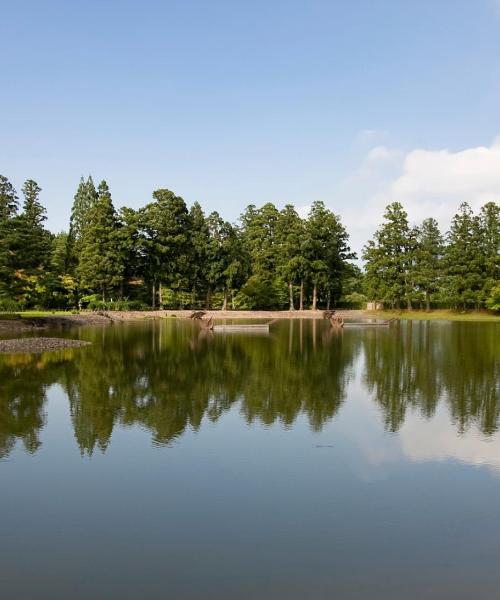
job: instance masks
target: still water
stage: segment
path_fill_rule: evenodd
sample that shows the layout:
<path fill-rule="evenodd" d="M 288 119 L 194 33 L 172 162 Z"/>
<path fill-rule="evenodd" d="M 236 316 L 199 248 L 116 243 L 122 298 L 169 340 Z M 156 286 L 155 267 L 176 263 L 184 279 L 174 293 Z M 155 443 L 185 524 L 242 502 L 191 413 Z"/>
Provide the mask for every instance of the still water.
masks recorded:
<path fill-rule="evenodd" d="M 72 598 L 357 599 L 491 599 L 500 597 L 500 323 L 409 322 L 387 329 L 330 331 L 326 322 L 284 321 L 272 326 L 270 335 L 200 333 L 194 323 L 170 320 L 75 330 L 66 334 L 94 342 L 91 347 L 34 355 L 0 355 L 0 596 L 4 599 Z"/>

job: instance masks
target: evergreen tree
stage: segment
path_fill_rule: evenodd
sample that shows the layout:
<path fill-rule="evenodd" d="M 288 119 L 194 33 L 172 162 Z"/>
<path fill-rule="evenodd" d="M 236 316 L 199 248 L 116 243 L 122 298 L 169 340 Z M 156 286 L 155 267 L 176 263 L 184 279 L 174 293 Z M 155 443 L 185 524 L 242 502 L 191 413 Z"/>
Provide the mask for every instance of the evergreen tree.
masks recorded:
<path fill-rule="evenodd" d="M 289 294 L 289 308 L 291 311 L 295 310 L 294 295 L 294 285 L 300 283 L 300 303 L 301 311 L 303 308 L 304 282 L 307 272 L 307 263 L 304 253 L 304 242 L 305 228 L 303 220 L 300 218 L 294 207 L 290 205 L 286 205 L 280 213 L 277 225 L 277 243 L 278 261 L 277 268 L 279 276 L 287 283 Z"/>
<path fill-rule="evenodd" d="M 479 308 L 483 299 L 483 288 L 485 268 L 485 261 L 481 241 L 481 230 L 479 218 L 473 214 L 472 210 L 466 202 L 460 206 L 459 212 L 453 218 L 451 228 L 447 236 L 447 244 L 445 254 L 446 282 L 446 288 L 445 292 L 448 299 L 454 306 L 463 308 L 472 307 Z"/>
<path fill-rule="evenodd" d="M 238 229 L 227 221 L 222 224 L 221 232 L 222 242 L 223 264 L 222 282 L 223 286 L 223 310 L 227 310 L 228 296 L 231 295 L 233 309 L 234 307 L 234 297 L 235 291 L 241 287 L 248 274 L 242 238 Z"/>
<path fill-rule="evenodd" d="M 338 216 L 326 208 L 322 201 L 313 202 L 306 224 L 305 233 L 305 257 L 307 261 L 308 275 L 313 287 L 312 296 L 312 309 L 317 310 L 319 288 L 322 288 L 326 305 L 329 309 L 333 294 L 335 300 L 340 297 L 342 290 L 342 283 L 349 269 L 347 261 L 355 257 L 348 245 L 348 235 Z"/>
<path fill-rule="evenodd" d="M 14 188 L 8 179 L 4 176 L 0 174 L 0 223 L 12 218 L 16 215 L 18 207 L 18 198 Z"/>
<path fill-rule="evenodd" d="M 425 301 L 426 309 L 429 310 L 431 301 L 440 289 L 442 278 L 442 260 L 444 248 L 444 242 L 436 220 L 432 218 L 429 218 L 424 220 L 421 226 L 416 232 L 417 243 L 415 255 L 414 276 L 415 282 Z"/>
<path fill-rule="evenodd" d="M 43 268 L 47 265 L 48 260 L 51 248 L 51 235 L 45 228 L 43 223 L 46 219 L 46 210 L 41 204 L 39 200 L 41 189 L 34 180 L 29 179 L 24 184 L 22 190 L 24 197 L 23 208 L 22 213 L 17 221 L 17 240 L 18 248 L 17 252 L 18 268 L 23 270 L 32 271 Z"/>
<path fill-rule="evenodd" d="M 41 189 L 35 181 L 29 178 L 24 184 L 22 190 L 24 196 L 23 213 L 27 221 L 36 226 L 40 226 L 46 219 L 46 209 L 41 204 L 39 200 L 39 196 Z"/>
<path fill-rule="evenodd" d="M 190 232 L 191 226 L 189 213 L 183 199 L 167 189 L 158 189 L 153 194 L 154 202 L 147 205 L 141 212 L 141 220 L 143 247 L 146 259 L 146 277 L 152 288 L 152 306 L 156 306 L 156 292 L 158 283 L 161 290 L 163 284 L 167 284 L 171 288 L 178 290 L 187 285 L 189 280 Z"/>
<path fill-rule="evenodd" d="M 75 195 L 71 213 L 70 222 L 68 244 L 68 262 L 71 272 L 75 271 L 79 261 L 84 228 L 87 222 L 89 214 L 96 202 L 98 195 L 91 175 L 86 180 L 82 177 Z"/>
<path fill-rule="evenodd" d="M 484 268 L 483 291 L 482 297 L 484 301 L 490 296 L 492 288 L 500 281 L 500 206 L 492 201 L 482 206 L 479 216 L 480 237 L 484 263 Z"/>
<path fill-rule="evenodd" d="M 279 217 L 279 212 L 272 203 L 267 203 L 259 209 L 250 204 L 240 218 L 241 222 L 243 243 L 246 250 L 250 276 L 244 287 L 243 293 L 247 299 L 247 306 L 260 306 L 272 309 L 281 303 L 281 288 L 276 276 L 278 263 L 277 242 L 277 232 Z"/>
<path fill-rule="evenodd" d="M 195 202 L 190 210 L 190 247 L 191 251 L 189 277 L 192 296 L 192 304 L 195 306 L 198 294 L 207 292 L 208 282 L 207 284 L 209 266 L 208 261 L 208 249 L 210 242 L 210 233 L 208 223 L 202 208 L 198 202 Z"/>
<path fill-rule="evenodd" d="M 365 269 L 365 289 L 368 295 L 372 300 L 389 303 L 393 307 L 399 308 L 402 301 L 406 300 L 407 307 L 411 309 L 411 290 L 409 285 L 412 255 L 409 241 L 410 231 L 407 214 L 400 203 L 396 202 L 388 206 L 384 215 L 386 221 L 377 231 L 374 236 L 374 240 L 370 240 L 363 250 L 363 258 L 366 262 Z"/>
<path fill-rule="evenodd" d="M 77 271 L 81 287 L 90 291 L 101 293 L 103 302 L 109 299 L 111 294 L 119 288 L 121 284 L 124 270 L 123 259 L 119 242 L 118 231 L 118 221 L 107 184 L 104 180 L 99 184 L 97 200 L 87 214 L 85 225 L 82 232 L 80 258 Z"/>
<path fill-rule="evenodd" d="M 70 236 L 76 243 L 81 239 L 88 215 L 90 211 L 96 203 L 98 197 L 98 193 L 95 188 L 92 177 L 90 175 L 86 181 L 82 177 L 74 198 L 74 202 L 72 208 L 70 220 Z"/>
<path fill-rule="evenodd" d="M 8 179 L 4 176 L 0 174 L 0 300 L 11 300 L 14 298 L 13 287 L 14 275 L 16 267 L 15 261 L 16 233 L 16 222 L 15 218 L 17 214 L 18 202 L 18 198 L 14 188 Z"/>

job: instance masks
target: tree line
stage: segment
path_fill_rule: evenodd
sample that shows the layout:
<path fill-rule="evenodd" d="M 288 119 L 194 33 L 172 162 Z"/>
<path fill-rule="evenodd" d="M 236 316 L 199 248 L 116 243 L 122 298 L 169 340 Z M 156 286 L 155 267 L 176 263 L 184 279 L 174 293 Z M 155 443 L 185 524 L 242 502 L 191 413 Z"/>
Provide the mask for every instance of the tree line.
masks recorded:
<path fill-rule="evenodd" d="M 181 197 L 166 189 L 154 190 L 152 201 L 138 210 L 127 208 L 115 209 L 108 185 L 104 180 L 96 188 L 91 176 L 81 180 L 74 198 L 68 231 L 53 236 L 45 227 L 46 212 L 39 199 L 41 190 L 35 181 L 28 180 L 23 187 L 24 202 L 20 211 L 16 192 L 7 178 L 0 176 L 0 301 L 24 307 L 69 308 L 83 304 L 93 306 L 107 305 L 156 308 L 171 307 L 296 308 L 332 306 L 341 298 L 345 282 L 357 272 L 350 261 L 355 257 L 348 245 L 348 235 L 339 218 L 320 202 L 313 203 L 307 219 L 302 219 L 290 204 L 280 211 L 271 202 L 259 208 L 249 205 L 237 224 L 228 223 L 216 211 L 206 215 L 198 202 L 189 208 Z"/>
<path fill-rule="evenodd" d="M 420 226 L 410 226 L 407 213 L 400 203 L 395 202 L 388 206 L 384 215 L 384 222 L 362 251 L 365 263 L 364 288 L 368 297 L 393 308 L 403 308 L 442 306 L 464 309 L 489 308 L 500 311 L 500 206 L 493 202 L 487 202 L 476 215 L 467 203 L 462 203 L 452 220 L 450 230 L 444 235 L 440 232 L 437 221 L 433 217 L 425 219 Z"/>
<path fill-rule="evenodd" d="M 291 204 L 279 210 L 271 203 L 248 206 L 236 224 L 224 220 L 216 211 L 206 215 L 197 201 L 189 208 L 183 199 L 167 189 L 154 190 L 151 201 L 139 209 L 115 208 L 109 187 L 103 179 L 96 188 L 91 176 L 81 179 L 74 198 L 68 230 L 54 235 L 45 228 L 46 211 L 40 201 L 41 186 L 29 179 L 22 186 L 22 207 L 16 191 L 7 178 L 0 175 L 0 309 L 45 308 L 51 309 L 96 308 L 200 308 L 279 309 L 332 308 L 339 305 L 360 306 L 368 299 L 393 307 L 448 306 L 467 308 L 500 308 L 500 224 L 499 206 L 492 202 L 485 204 L 476 216 L 465 203 L 454 218 L 449 232 L 443 237 L 434 218 L 427 219 L 418 227 L 410 227 L 407 214 L 399 202 L 388 205 L 383 224 L 363 250 L 364 273 L 352 262 L 356 257 L 349 247 L 349 236 L 340 218 L 319 201 L 312 204 L 307 218 L 301 218 Z"/>

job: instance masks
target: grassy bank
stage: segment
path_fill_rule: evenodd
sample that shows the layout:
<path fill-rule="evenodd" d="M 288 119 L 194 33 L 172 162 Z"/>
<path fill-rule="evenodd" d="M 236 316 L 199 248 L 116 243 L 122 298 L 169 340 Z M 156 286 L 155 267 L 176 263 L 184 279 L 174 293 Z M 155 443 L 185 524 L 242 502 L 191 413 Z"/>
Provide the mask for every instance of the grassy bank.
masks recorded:
<path fill-rule="evenodd" d="M 403 320 L 444 320 L 459 321 L 482 322 L 500 322 L 500 315 L 485 311 L 473 311 L 463 312 L 441 309 L 443 310 L 432 310 L 428 312 L 419 310 L 407 311 L 409 310 L 397 311 L 384 310 L 382 311 L 366 311 L 366 315 L 375 318 L 385 319 L 396 318 Z"/>

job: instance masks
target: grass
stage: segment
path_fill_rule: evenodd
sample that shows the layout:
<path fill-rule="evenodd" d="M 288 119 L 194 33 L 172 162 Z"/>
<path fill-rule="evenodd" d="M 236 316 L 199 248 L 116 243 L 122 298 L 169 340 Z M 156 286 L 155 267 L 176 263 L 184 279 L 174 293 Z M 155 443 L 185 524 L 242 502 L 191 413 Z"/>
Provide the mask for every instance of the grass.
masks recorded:
<path fill-rule="evenodd" d="M 419 310 L 407 311 L 409 310 L 396 310 L 366 311 L 371 316 L 384 319 L 394 318 L 398 318 L 402 320 L 444 320 L 459 321 L 482 322 L 500 322 L 500 314 L 496 314 L 485 311 L 472 311 L 462 312 L 446 309 L 432 310 L 428 312 Z"/>
<path fill-rule="evenodd" d="M 11 320 L 21 318 L 34 318 L 51 316 L 58 315 L 66 315 L 75 314 L 74 312 L 66 311 L 51 311 L 32 310 L 28 311 L 8 312 L 0 312 L 0 320 Z"/>

